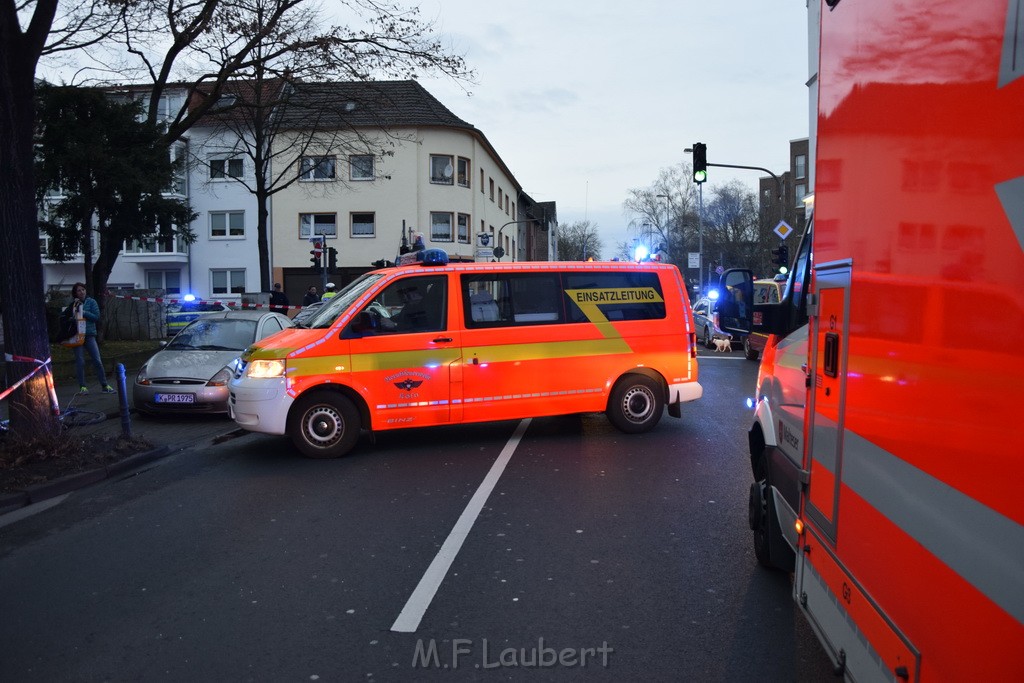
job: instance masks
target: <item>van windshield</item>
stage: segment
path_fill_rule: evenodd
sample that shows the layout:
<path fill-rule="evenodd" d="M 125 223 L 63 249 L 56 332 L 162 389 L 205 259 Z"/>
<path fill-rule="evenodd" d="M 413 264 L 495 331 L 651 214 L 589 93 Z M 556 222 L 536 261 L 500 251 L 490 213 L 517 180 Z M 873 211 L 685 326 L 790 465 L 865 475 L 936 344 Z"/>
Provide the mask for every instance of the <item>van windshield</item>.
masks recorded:
<path fill-rule="evenodd" d="M 345 310 L 385 275 L 378 272 L 372 272 L 364 275 L 344 287 L 309 319 L 301 326 L 309 328 L 329 328 L 338 317 Z"/>

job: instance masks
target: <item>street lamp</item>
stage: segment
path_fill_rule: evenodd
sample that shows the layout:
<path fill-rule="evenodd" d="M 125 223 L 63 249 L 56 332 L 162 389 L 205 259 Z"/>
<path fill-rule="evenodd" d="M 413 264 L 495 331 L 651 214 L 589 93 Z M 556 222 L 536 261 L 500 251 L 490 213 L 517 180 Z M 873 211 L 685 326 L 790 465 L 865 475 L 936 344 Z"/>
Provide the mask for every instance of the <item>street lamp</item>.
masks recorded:
<path fill-rule="evenodd" d="M 497 243 L 494 249 L 494 254 L 499 262 L 505 254 L 501 239 L 503 229 L 509 225 L 527 223 L 534 223 L 538 219 L 530 219 L 528 220 L 522 220 L 510 221 L 500 226 L 497 238 Z M 500 249 L 500 254 L 498 253 Z"/>

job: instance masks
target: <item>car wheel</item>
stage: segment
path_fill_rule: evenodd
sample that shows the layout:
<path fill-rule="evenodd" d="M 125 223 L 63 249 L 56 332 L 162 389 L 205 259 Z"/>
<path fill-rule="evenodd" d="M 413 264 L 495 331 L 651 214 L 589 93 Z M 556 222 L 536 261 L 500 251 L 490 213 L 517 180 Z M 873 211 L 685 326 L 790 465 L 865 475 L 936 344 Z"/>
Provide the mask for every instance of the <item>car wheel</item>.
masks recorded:
<path fill-rule="evenodd" d="M 703 339 L 704 346 L 708 349 L 713 349 L 714 345 L 709 327 L 705 326 L 704 330 Z"/>
<path fill-rule="evenodd" d="M 361 422 L 358 409 L 350 399 L 338 393 L 320 391 L 301 397 L 296 403 L 288 418 L 288 432 L 296 448 L 307 457 L 319 459 L 336 458 L 345 455 L 354 447 L 360 434 Z"/>
<path fill-rule="evenodd" d="M 660 383 L 644 375 L 630 374 L 620 379 L 612 391 L 606 412 L 607 417 L 614 426 L 624 433 L 641 433 L 653 429 L 660 420 L 665 406 L 664 390 Z"/>
<path fill-rule="evenodd" d="M 744 342 L 743 346 L 744 350 L 745 358 L 749 360 L 754 361 L 758 360 L 759 354 L 757 350 L 753 349 L 751 345 L 749 336 L 744 338 Z"/>

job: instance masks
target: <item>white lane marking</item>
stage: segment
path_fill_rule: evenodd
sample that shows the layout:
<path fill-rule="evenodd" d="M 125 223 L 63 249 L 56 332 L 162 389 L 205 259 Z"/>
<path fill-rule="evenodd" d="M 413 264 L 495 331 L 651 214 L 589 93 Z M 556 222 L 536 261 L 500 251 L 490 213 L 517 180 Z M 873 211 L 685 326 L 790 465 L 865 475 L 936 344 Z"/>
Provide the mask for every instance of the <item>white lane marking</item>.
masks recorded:
<path fill-rule="evenodd" d="M 400 632 L 415 632 L 421 620 L 481 511 L 490 494 L 493 490 L 532 419 L 523 419 L 485 477 L 455 524 L 449 535 L 407 601 L 404 607 L 391 627 L 391 631 Z"/>

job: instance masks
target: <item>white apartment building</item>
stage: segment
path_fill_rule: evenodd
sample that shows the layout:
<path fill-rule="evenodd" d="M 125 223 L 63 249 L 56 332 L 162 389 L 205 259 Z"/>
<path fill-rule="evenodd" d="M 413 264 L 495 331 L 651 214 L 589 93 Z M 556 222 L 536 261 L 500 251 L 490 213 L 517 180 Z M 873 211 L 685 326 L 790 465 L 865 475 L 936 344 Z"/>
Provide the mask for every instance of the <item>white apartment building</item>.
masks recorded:
<path fill-rule="evenodd" d="M 492 259 L 494 246 L 502 246 L 505 260 L 551 258 L 556 220 L 554 203 L 534 204 L 481 131 L 454 115 L 416 81 L 383 82 L 318 84 L 296 90 L 282 113 L 285 131 L 277 133 L 271 172 L 283 188 L 271 196 L 268 232 L 272 282 L 282 282 L 292 303 L 298 303 L 308 286 L 329 280 L 341 285 L 370 269 L 373 261 L 395 259 L 402 242 L 421 234 L 426 248 L 443 248 L 456 260 Z M 146 241 L 125 246 L 109 278 L 110 289 L 163 289 L 169 297 L 191 294 L 204 299 L 235 300 L 260 289 L 256 202 L 250 190 L 255 169 L 236 132 L 211 119 L 192 128 L 172 151 L 188 160 L 186 172 L 172 191 L 187 199 L 197 215 L 191 227 L 198 239 L 189 247 L 176 239 Z M 45 285 L 66 288 L 84 276 L 81 259 L 61 264 L 44 260 Z M 310 263 L 310 238 L 315 235 L 337 251 L 337 269 L 330 274 L 314 273 Z M 185 92 L 180 88 L 161 100 L 167 117 L 181 109 Z M 296 174 L 289 186 L 280 179 Z"/>

